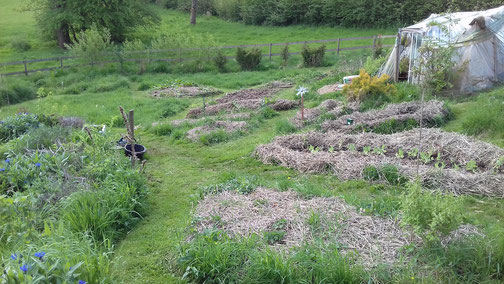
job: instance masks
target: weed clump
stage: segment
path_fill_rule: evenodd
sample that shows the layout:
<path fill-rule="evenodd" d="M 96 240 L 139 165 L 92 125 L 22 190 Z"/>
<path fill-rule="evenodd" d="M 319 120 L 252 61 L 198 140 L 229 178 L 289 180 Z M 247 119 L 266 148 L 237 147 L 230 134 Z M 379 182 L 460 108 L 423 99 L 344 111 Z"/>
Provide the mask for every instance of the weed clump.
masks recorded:
<path fill-rule="evenodd" d="M 304 45 L 301 53 L 303 60 L 304 66 L 311 67 L 319 67 L 323 65 L 323 61 L 325 53 L 326 47 L 327 46 L 323 45 L 317 48 L 309 48 L 311 47 Z"/>
<path fill-rule="evenodd" d="M 261 50 L 258 48 L 253 48 L 249 50 L 239 47 L 237 50 L 236 56 L 236 60 L 241 67 L 242 70 L 247 71 L 253 70 L 260 64 L 262 56 Z"/>

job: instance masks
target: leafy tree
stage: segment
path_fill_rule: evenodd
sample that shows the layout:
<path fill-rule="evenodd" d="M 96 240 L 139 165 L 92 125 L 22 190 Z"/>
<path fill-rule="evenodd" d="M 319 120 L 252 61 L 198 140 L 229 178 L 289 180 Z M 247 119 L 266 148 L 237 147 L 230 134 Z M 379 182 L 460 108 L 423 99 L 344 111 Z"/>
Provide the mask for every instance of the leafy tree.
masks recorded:
<path fill-rule="evenodd" d="M 89 29 L 93 24 L 99 29 L 106 28 L 110 31 L 111 39 L 115 42 L 122 42 L 128 29 L 138 26 L 150 25 L 158 22 L 159 18 L 145 0 L 88 0 L 84 1 L 78 0 L 31 0 L 28 9 L 35 11 L 37 20 L 43 31 L 49 35 L 57 37 L 58 44 L 61 48 L 65 48 L 65 44 L 69 44 L 78 42 L 78 36 L 79 32 Z"/>

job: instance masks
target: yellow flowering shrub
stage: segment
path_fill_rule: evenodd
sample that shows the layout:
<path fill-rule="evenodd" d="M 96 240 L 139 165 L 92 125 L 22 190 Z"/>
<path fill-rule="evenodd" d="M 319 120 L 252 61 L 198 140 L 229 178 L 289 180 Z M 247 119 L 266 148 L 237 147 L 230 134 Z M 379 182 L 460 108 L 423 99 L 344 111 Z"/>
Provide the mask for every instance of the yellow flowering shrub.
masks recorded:
<path fill-rule="evenodd" d="M 343 94 L 351 101 L 362 101 L 368 98 L 381 95 L 385 95 L 387 96 L 396 92 L 397 91 L 395 86 L 388 83 L 390 77 L 385 74 L 379 77 L 375 76 L 371 76 L 363 69 L 361 69 L 358 78 L 353 79 L 351 84 L 344 86 L 343 90 Z"/>

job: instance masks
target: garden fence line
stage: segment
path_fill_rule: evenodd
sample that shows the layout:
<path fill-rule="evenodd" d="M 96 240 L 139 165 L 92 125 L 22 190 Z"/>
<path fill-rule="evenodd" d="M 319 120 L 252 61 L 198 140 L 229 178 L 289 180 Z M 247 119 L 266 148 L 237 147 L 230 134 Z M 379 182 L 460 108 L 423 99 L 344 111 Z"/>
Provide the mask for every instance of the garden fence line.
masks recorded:
<path fill-rule="evenodd" d="M 337 52 L 338 56 L 341 51 L 364 49 L 375 49 L 378 39 L 383 39 L 396 38 L 398 35 L 377 35 L 373 36 L 346 38 L 341 38 L 321 40 L 302 41 L 279 43 L 259 44 L 237 45 L 202 48 L 195 48 L 155 50 L 134 51 L 127 54 L 151 54 L 167 52 L 178 52 L 178 56 L 169 58 L 151 58 L 147 61 L 180 62 L 193 60 L 202 58 L 184 57 L 181 55 L 186 51 L 231 49 L 253 47 L 269 47 L 269 52 L 261 54 L 264 57 L 269 57 L 270 61 L 275 56 L 281 56 L 281 53 L 272 53 L 273 46 L 298 45 L 304 45 L 316 43 L 337 43 L 337 48 L 327 49 L 326 52 Z M 27 75 L 34 72 L 45 71 L 88 65 L 112 63 L 133 62 L 145 61 L 145 58 L 121 58 L 118 54 L 112 52 L 111 55 L 116 54 L 119 59 L 101 61 L 85 64 L 77 64 L 65 65 L 63 61 L 78 58 L 71 56 L 65 56 L 37 59 L 0 63 L 0 67 L 16 65 L 23 65 L 25 71 L 21 71 L 6 73 L 0 73 L 0 76 L 5 76 L 18 75 L 22 74 Z M 369 45 L 346 47 L 340 47 L 341 42 L 346 41 L 366 40 L 367 39 L 373 39 L 373 44 Z M 52 61 L 59 62 L 58 66 L 33 69 L 28 68 L 30 63 L 49 62 Z M 301 54 L 301 52 L 289 52 L 288 55 L 296 55 Z M 392 47 L 395 45 L 389 44 L 383 44 L 382 47 Z M 236 56 L 225 56 L 228 58 L 233 58 Z"/>

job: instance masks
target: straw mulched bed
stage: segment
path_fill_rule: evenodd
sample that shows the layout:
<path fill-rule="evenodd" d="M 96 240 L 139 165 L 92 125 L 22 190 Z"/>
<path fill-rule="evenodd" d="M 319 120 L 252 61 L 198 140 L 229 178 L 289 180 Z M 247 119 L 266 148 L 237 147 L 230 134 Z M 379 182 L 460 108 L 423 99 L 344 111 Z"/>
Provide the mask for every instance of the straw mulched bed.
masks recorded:
<path fill-rule="evenodd" d="M 250 100 L 244 100 L 232 102 L 215 104 L 215 105 L 207 105 L 204 111 L 202 108 L 197 108 L 190 110 L 186 116 L 188 118 L 197 118 L 203 116 L 216 115 L 222 112 L 235 112 L 243 110 L 251 110 L 258 109 L 263 106 L 265 100 L 261 99 L 254 99 Z"/>
<path fill-rule="evenodd" d="M 217 117 L 215 116 L 196 119 L 183 119 L 173 120 L 169 122 L 172 126 L 177 127 L 187 124 L 192 125 L 204 122 L 206 120 L 232 120 L 230 121 L 237 120 L 246 120 L 250 119 L 251 115 L 250 113 L 234 113 L 232 114 L 228 114 Z"/>
<path fill-rule="evenodd" d="M 216 131 L 223 130 L 229 133 L 235 132 L 240 130 L 244 130 L 247 126 L 247 123 L 243 121 L 217 121 L 211 124 L 198 127 L 192 129 L 187 132 L 187 138 L 192 139 L 190 140 L 196 141 L 203 135 L 209 134 Z"/>
<path fill-rule="evenodd" d="M 408 157 L 407 152 L 415 148 L 420 149 L 418 141 L 420 128 L 410 131 L 389 135 L 381 135 L 369 133 L 354 135 L 348 135 L 336 132 L 322 133 L 312 133 L 279 137 L 269 144 L 259 146 L 256 150 L 256 155 L 265 163 L 270 163 L 278 164 L 304 172 L 311 173 L 330 172 L 335 174 L 342 179 L 363 179 L 363 171 L 366 166 L 370 165 L 378 167 L 388 164 L 395 165 L 401 174 L 408 178 L 413 179 L 417 176 L 417 169 L 424 185 L 431 188 L 438 188 L 456 194 L 470 194 L 497 197 L 504 197 L 504 175 L 501 168 L 496 170 L 496 163 L 499 158 L 504 156 L 504 150 L 490 144 L 478 141 L 463 135 L 445 132 L 435 129 L 422 129 L 423 141 L 421 152 L 432 153 L 433 161 L 425 163 L 413 157 Z M 364 153 L 363 148 L 368 146 L 372 149 L 384 147 L 386 152 L 382 154 Z M 478 167 L 475 172 L 465 170 L 466 164 L 471 161 L 475 161 Z M 439 152 L 441 162 L 445 163 L 445 169 L 435 167 L 436 159 Z M 403 149 L 405 157 L 401 159 L 395 156 L 399 149 Z M 312 153 L 308 150 L 309 146 L 316 147 L 320 151 Z M 354 151 L 349 149 L 351 144 L 356 147 Z M 333 150 L 332 154 L 328 151 L 331 146 Z M 459 165 L 458 171 L 455 165 Z"/>
<path fill-rule="evenodd" d="M 215 89 L 207 87 L 187 86 L 183 86 L 179 87 L 170 87 L 158 90 L 155 90 L 152 94 L 152 96 L 158 98 L 175 96 L 178 97 L 193 97 L 205 95 L 205 96 L 216 95 L 222 93 L 222 91 Z"/>
<path fill-rule="evenodd" d="M 272 104 L 270 105 L 273 110 L 280 111 L 289 110 L 295 108 L 299 105 L 299 102 L 290 100 L 279 99 Z"/>
<path fill-rule="evenodd" d="M 382 263 L 387 263 L 391 264 L 397 261 L 398 252 L 401 247 L 421 241 L 415 235 L 401 229 L 395 219 L 360 215 L 354 207 L 337 198 L 323 198 L 319 197 L 307 200 L 300 197 L 294 191 L 280 192 L 260 187 L 248 195 L 239 194 L 233 191 L 225 191 L 216 195 L 207 195 L 198 205 L 196 210 L 197 228 L 200 232 L 216 226 L 233 235 L 246 236 L 253 233 L 260 235 L 265 231 L 271 230 L 275 222 L 282 219 L 287 221 L 286 232 L 283 242 L 275 245 L 278 248 L 297 246 L 307 242 L 313 241 L 314 234 L 308 222 L 310 215 L 314 213 L 320 214 L 321 226 L 320 230 L 324 241 L 342 244 L 342 252 L 346 253 L 352 251 L 357 252 L 359 261 L 367 267 L 374 267 Z M 216 222 L 212 216 L 219 216 L 220 220 Z"/>
<path fill-rule="evenodd" d="M 396 104 L 389 104 L 384 109 L 378 110 L 373 110 L 365 112 L 354 112 L 350 114 L 342 116 L 335 120 L 329 120 L 322 123 L 322 128 L 325 132 L 330 130 L 348 133 L 353 131 L 360 126 L 365 126 L 371 128 L 390 120 L 403 121 L 413 119 L 419 123 L 422 121 L 426 124 L 433 122 L 437 119 L 446 117 L 449 113 L 443 102 L 432 100 L 423 104 L 420 102 L 408 102 Z M 347 119 L 353 119 L 353 125 L 347 125 Z"/>
<path fill-rule="evenodd" d="M 356 103 L 343 104 L 343 102 L 331 99 L 323 102 L 318 106 L 314 108 L 310 108 L 304 109 L 304 123 L 302 119 L 301 111 L 298 111 L 295 117 L 290 120 L 295 126 L 299 128 L 303 127 L 307 123 L 311 123 L 315 122 L 325 113 L 336 118 L 347 113 L 351 113 L 358 110 L 360 104 Z"/>

